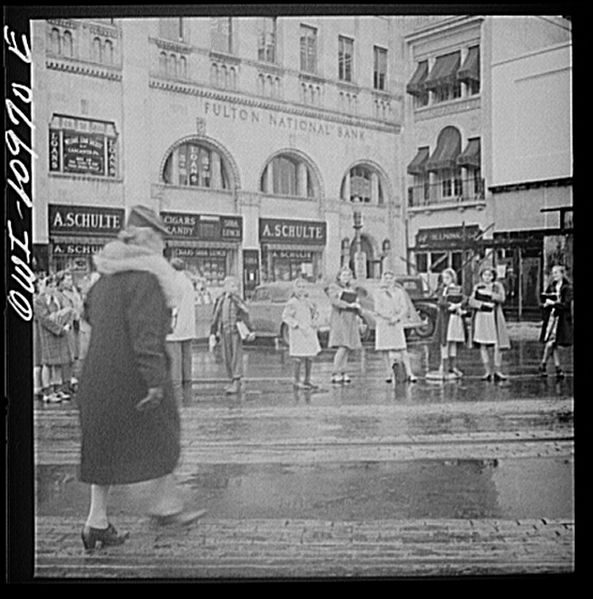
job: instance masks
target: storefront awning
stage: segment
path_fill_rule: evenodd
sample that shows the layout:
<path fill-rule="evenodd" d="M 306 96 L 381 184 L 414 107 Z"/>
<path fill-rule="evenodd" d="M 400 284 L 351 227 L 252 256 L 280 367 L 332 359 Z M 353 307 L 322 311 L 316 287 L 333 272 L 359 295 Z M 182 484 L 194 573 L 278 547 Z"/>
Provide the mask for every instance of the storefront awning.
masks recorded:
<path fill-rule="evenodd" d="M 325 245 L 301 244 L 279 243 L 267 243 L 263 246 L 269 251 L 273 251 L 277 250 L 288 251 L 292 250 L 321 253 L 324 249 Z"/>
<path fill-rule="evenodd" d="M 480 81 L 480 57 L 479 46 L 476 46 L 469 48 L 468 53 L 464 62 L 457 74 L 457 78 L 461 81 Z"/>
<path fill-rule="evenodd" d="M 458 130 L 453 127 L 446 127 L 439 136 L 436 148 L 426 163 L 426 171 L 437 171 L 456 168 L 457 164 L 457 159 L 461 151 L 461 137 Z"/>
<path fill-rule="evenodd" d="M 422 61 L 424 62 L 419 62 L 417 68 L 408 84 L 407 83 L 406 89 L 407 93 L 416 96 L 421 95 L 425 90 L 424 84 L 428 74 L 428 61 Z"/>
<path fill-rule="evenodd" d="M 457 164 L 464 167 L 479 169 L 481 164 L 481 155 L 480 138 L 469 140 L 465 149 L 457 158 Z"/>
<path fill-rule="evenodd" d="M 422 147 L 424 148 L 419 148 L 417 154 L 407 167 L 408 174 L 415 175 L 424 175 L 426 171 L 426 163 L 429 157 L 429 147 Z"/>
<path fill-rule="evenodd" d="M 181 239 L 167 239 L 166 242 L 167 247 L 199 248 L 228 249 L 236 250 L 240 245 L 240 242 L 235 242 L 229 241 L 225 242 L 219 241 L 204 241 Z"/>
<path fill-rule="evenodd" d="M 85 236 L 63 235 L 53 235 L 49 238 L 52 244 L 69 244 L 102 245 L 115 240 L 117 237 L 99 236 Z"/>
<path fill-rule="evenodd" d="M 428 77 L 425 82 L 425 87 L 430 90 L 435 89 L 443 85 L 456 83 L 455 82 L 460 63 L 460 52 L 456 52 L 438 57 Z"/>

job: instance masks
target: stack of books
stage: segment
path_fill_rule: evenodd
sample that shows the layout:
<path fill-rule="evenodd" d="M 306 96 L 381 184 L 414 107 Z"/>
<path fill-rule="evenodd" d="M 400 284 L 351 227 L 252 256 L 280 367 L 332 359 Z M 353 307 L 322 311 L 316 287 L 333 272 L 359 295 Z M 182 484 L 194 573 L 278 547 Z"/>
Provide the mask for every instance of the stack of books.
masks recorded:
<path fill-rule="evenodd" d="M 462 288 L 456 285 L 452 285 L 447 288 L 446 295 L 447 300 L 452 303 L 461 303 L 463 300 L 463 295 Z"/>

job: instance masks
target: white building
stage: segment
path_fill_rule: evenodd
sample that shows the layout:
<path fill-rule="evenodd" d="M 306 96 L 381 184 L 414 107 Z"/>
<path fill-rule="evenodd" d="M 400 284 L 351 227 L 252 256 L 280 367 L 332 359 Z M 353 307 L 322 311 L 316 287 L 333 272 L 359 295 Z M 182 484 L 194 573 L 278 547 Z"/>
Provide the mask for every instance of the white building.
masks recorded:
<path fill-rule="evenodd" d="M 45 254 L 48 268 L 90 268 L 90 255 L 121 228 L 127 208 L 140 202 L 159 210 L 171 228 L 170 253 L 182 256 L 215 287 L 229 272 L 241 276 L 248 291 L 260 280 L 288 280 L 303 272 L 312 277 L 333 276 L 342 263 L 353 263 L 356 249 L 365 251 L 364 267 L 370 276 L 379 274 L 385 258 L 404 272 L 406 264 L 394 258 L 405 253 L 401 190 L 403 186 L 400 145 L 404 85 L 400 33 L 393 19 L 380 17 L 269 17 L 87 20 L 63 19 L 33 22 L 32 38 L 36 166 L 34 178 L 34 241 L 38 257 Z M 363 216 L 362 238 L 356 244 L 352 221 L 355 209 Z"/>

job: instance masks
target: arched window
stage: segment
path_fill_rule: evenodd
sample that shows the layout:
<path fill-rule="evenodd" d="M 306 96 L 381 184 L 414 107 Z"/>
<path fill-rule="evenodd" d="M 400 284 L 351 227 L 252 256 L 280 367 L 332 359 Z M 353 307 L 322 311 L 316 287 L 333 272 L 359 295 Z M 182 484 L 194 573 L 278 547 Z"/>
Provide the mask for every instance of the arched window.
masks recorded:
<path fill-rule="evenodd" d="M 61 54 L 61 44 L 60 31 L 56 28 L 52 28 L 50 36 L 50 43 L 51 51 L 56 54 Z"/>
<path fill-rule="evenodd" d="M 110 40 L 106 40 L 104 44 L 104 59 L 106 63 L 110 65 L 114 63 L 114 49 L 113 44 Z"/>
<path fill-rule="evenodd" d="M 101 41 L 99 37 L 94 37 L 92 44 L 92 60 L 96 62 L 102 62 L 102 46 Z"/>
<path fill-rule="evenodd" d="M 177 75 L 177 58 L 175 54 L 170 54 L 169 59 L 169 75 L 176 77 Z"/>
<path fill-rule="evenodd" d="M 318 187 L 316 184 L 315 176 L 310 166 L 300 157 L 289 154 L 282 154 L 273 158 L 265 168 L 260 181 L 260 190 L 265 193 L 270 194 L 312 198 L 316 196 Z"/>
<path fill-rule="evenodd" d="M 176 147 L 167 158 L 163 173 L 163 179 L 166 184 L 182 186 L 199 187 L 215 189 L 231 189 L 228 167 L 227 169 L 226 161 L 222 155 L 210 146 L 200 141 L 183 143 Z"/>
<path fill-rule="evenodd" d="M 183 79 L 187 78 L 187 60 L 185 56 L 181 56 L 179 62 L 179 73 L 180 77 L 185 78 Z"/>
<path fill-rule="evenodd" d="M 351 168 L 345 176 L 342 182 L 341 194 L 341 198 L 346 201 L 350 201 L 354 203 L 362 203 L 383 204 L 385 195 L 384 185 L 382 177 L 376 169 L 368 165 L 360 164 Z"/>
<path fill-rule="evenodd" d="M 63 37 L 63 55 L 69 57 L 73 57 L 73 42 L 72 35 L 69 31 L 65 31 Z"/>
<path fill-rule="evenodd" d="M 167 72 L 167 54 L 164 52 L 160 52 L 159 57 L 159 71 L 161 75 L 165 75 Z"/>

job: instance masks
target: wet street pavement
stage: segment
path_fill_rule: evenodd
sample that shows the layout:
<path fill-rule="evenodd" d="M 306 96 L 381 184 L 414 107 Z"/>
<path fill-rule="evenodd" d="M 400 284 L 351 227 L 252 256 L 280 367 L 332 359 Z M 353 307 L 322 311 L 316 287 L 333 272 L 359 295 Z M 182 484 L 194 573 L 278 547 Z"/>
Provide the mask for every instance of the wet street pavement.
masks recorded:
<path fill-rule="evenodd" d="M 145 484 L 113 488 L 110 518 L 118 528 L 132 532 L 127 544 L 88 555 L 83 552 L 79 534 L 88 506 L 88 487 L 77 481 L 79 437 L 76 402 L 36 406 L 36 575 L 43 577 L 144 577 L 239 578 L 365 576 L 397 577 L 439 575 L 546 573 L 574 571 L 573 440 L 573 397 L 572 352 L 562 355 L 568 376 L 560 381 L 536 374 L 541 348 L 532 329 L 512 328 L 513 348 L 504 355 L 508 382 L 483 382 L 478 350 L 463 350 L 458 361 L 466 376 L 456 382 L 436 383 L 423 377 L 437 366 L 438 348 L 419 343 L 410 344 L 413 369 L 420 377 L 418 383 L 387 385 L 382 360 L 367 346 L 350 361 L 351 386 L 330 385 L 332 352 L 324 351 L 313 364 L 313 379 L 321 388 L 313 393 L 292 390 L 292 363 L 285 349 L 260 341 L 245 351 L 246 382 L 241 396 L 224 396 L 224 369 L 219 357 L 197 344 L 193 355 L 194 379 L 192 402 L 182 407 L 182 456 L 177 475 L 189 507 L 208 509 L 207 517 L 186 530 L 152 531 L 142 514 L 147 502 Z"/>

